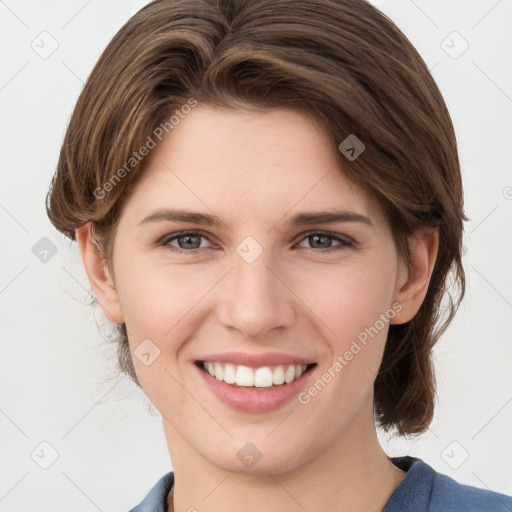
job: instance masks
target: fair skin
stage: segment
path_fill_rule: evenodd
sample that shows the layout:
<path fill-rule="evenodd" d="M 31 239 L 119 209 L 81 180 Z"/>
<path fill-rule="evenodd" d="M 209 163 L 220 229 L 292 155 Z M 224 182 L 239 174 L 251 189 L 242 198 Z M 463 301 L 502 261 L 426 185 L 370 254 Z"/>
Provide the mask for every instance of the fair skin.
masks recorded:
<path fill-rule="evenodd" d="M 373 414 L 373 385 L 383 353 L 389 322 L 308 404 L 293 399 L 277 409 L 257 414 L 234 409 L 219 400 L 205 383 L 194 362 L 207 354 L 237 351 L 253 354 L 280 352 L 300 356 L 316 363 L 307 382 L 312 385 L 367 327 L 374 326 L 382 314 L 400 305 L 389 323 L 406 323 L 416 314 L 426 294 L 437 251 L 437 231 L 421 231 L 411 239 L 412 261 L 409 270 L 398 256 L 390 227 L 376 200 L 346 178 L 322 129 L 302 113 L 284 108 L 268 112 L 218 111 L 201 105 L 193 109 L 151 153 L 148 167 L 123 206 L 115 236 L 111 268 L 106 267 L 87 225 L 77 230 L 77 240 L 92 287 L 108 321 L 127 324 L 131 352 L 148 337 L 161 353 L 149 366 L 133 356 L 136 373 L 144 392 L 160 412 L 175 475 L 174 496 L 168 498 L 169 510 L 229 511 L 380 511 L 406 474 L 393 465 L 378 443 Z M 168 208 L 218 215 L 225 227 L 166 220 L 140 223 L 156 210 Z M 364 216 L 370 223 L 356 219 L 294 226 L 288 222 L 297 213 L 342 210 Z M 236 247 L 250 235 L 264 251 L 250 264 L 239 255 Z M 191 239 L 200 252 L 192 253 L 186 239 L 158 243 L 165 235 L 198 229 L 208 238 Z M 246 468 L 236 453 L 250 441 L 262 456 L 256 464 Z M 310 234 L 329 232 L 353 243 L 346 245 L 333 238 L 312 239 Z"/>

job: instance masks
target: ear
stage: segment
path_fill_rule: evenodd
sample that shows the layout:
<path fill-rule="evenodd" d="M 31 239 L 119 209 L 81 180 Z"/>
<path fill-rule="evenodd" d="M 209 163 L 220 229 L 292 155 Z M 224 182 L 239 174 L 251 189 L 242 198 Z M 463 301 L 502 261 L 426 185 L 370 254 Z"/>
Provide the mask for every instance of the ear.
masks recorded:
<path fill-rule="evenodd" d="M 424 300 L 427 292 L 437 255 L 439 240 L 438 228 L 419 229 L 409 241 L 411 260 L 409 269 L 406 262 L 401 262 L 399 266 L 397 285 L 397 290 L 394 301 L 401 305 L 402 308 L 389 323 L 394 324 L 402 324 L 408 322 L 415 316 Z"/>
<path fill-rule="evenodd" d="M 75 230 L 75 237 L 77 241 L 84 265 L 87 274 L 94 293 L 105 317 L 112 323 L 121 324 L 124 322 L 119 300 L 115 286 L 106 262 L 101 250 L 93 236 L 92 229 L 92 223 L 88 222 L 87 224 Z"/>

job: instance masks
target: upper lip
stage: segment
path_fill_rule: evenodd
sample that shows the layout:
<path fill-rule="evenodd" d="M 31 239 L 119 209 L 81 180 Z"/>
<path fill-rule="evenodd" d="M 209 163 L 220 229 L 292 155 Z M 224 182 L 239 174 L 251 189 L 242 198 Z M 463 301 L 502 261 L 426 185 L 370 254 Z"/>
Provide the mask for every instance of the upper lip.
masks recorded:
<path fill-rule="evenodd" d="M 241 365 L 254 368 L 284 364 L 307 365 L 313 364 L 315 362 L 292 354 L 281 353 L 251 354 L 239 352 L 229 352 L 225 353 L 211 354 L 198 359 L 198 361 L 211 362 L 220 362 L 229 363 L 237 365 Z"/>

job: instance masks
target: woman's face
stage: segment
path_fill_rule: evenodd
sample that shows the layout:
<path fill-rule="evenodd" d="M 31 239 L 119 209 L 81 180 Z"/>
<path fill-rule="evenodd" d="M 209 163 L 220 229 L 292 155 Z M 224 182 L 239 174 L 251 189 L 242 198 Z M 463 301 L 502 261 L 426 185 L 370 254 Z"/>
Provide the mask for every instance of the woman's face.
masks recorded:
<path fill-rule="evenodd" d="M 113 268 L 120 311 L 127 328 L 135 369 L 143 390 L 162 415 L 171 450 L 186 446 L 219 467 L 238 472 L 281 472 L 298 467 L 327 449 L 355 423 L 367 425 L 373 417 L 372 388 L 381 360 L 389 324 L 395 322 L 401 306 L 395 302 L 406 273 L 398 259 L 390 228 L 376 200 L 347 180 L 324 133 L 310 119 L 297 111 L 282 109 L 269 113 L 221 112 L 198 105 L 150 152 L 149 166 L 123 208 L 114 242 Z M 177 210 L 196 215 L 198 222 L 172 219 Z M 313 218 L 321 213 L 340 214 L 335 222 Z M 212 376 L 200 366 L 203 360 L 212 362 Z"/>

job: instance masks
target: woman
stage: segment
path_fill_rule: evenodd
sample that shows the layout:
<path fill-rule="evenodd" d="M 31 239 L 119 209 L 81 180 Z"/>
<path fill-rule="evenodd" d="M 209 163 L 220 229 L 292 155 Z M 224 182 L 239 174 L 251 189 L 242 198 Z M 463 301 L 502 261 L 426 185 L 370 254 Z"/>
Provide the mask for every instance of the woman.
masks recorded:
<path fill-rule="evenodd" d="M 79 99 L 68 128 L 48 200 L 48 215 L 57 229 L 77 241 L 93 291 L 106 318 L 119 326 L 119 364 L 160 411 L 174 471 L 164 475 L 134 511 L 195 510 L 343 510 L 358 511 L 511 510 L 511 497 L 459 484 L 413 457 L 389 458 L 378 443 L 375 424 L 402 435 L 425 432 L 433 417 L 435 385 L 431 355 L 434 344 L 450 322 L 464 294 L 464 272 L 461 261 L 464 214 L 461 177 L 454 132 L 444 101 L 421 57 L 392 22 L 363 0 L 250 0 L 156 0 L 139 11 L 114 37 L 95 67 Z M 451 276 L 459 288 L 449 307 L 440 307 Z"/>

